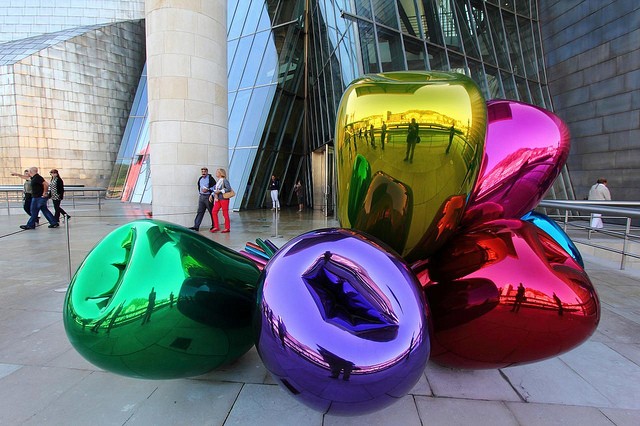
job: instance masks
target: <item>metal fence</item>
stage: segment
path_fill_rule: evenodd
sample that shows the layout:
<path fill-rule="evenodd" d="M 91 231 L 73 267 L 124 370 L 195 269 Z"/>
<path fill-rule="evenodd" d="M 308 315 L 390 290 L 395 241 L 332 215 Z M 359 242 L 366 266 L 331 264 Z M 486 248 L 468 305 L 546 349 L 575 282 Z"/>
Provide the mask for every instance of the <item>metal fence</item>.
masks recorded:
<path fill-rule="evenodd" d="M 632 244 L 640 242 L 640 228 L 633 226 L 633 222 L 640 219 L 640 202 L 614 201 L 576 201 L 554 200 L 544 200 L 539 203 L 539 207 L 546 209 L 548 216 L 554 219 L 562 226 L 565 232 L 569 234 L 571 230 L 585 230 L 587 236 L 586 240 L 579 240 L 581 244 L 615 253 L 620 254 L 620 269 L 624 271 L 628 258 L 640 259 L 640 256 L 633 252 Z M 621 241 L 621 248 L 607 246 L 592 240 L 593 234 L 597 234 L 610 237 L 615 241 Z M 601 214 L 603 221 L 608 224 L 605 228 L 597 229 L 590 227 L 590 220 L 594 214 Z"/>
<path fill-rule="evenodd" d="M 92 204 L 97 204 L 99 210 L 101 207 L 101 201 L 105 196 L 106 192 L 106 188 L 99 187 L 69 186 L 65 186 L 65 197 L 66 205 L 70 204 L 75 208 L 77 204 L 85 204 L 84 201 L 88 201 Z M 22 208 L 23 198 L 23 187 L 16 185 L 8 185 L 4 186 L 0 186 L 0 191 L 2 202 L 6 209 L 8 215 L 11 215 L 11 209 Z"/>

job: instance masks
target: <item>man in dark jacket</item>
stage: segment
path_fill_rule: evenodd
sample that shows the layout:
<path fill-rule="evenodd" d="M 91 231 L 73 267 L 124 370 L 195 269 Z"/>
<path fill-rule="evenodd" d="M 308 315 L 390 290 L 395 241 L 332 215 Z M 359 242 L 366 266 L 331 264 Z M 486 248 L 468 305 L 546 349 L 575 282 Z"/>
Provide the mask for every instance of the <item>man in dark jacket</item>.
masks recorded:
<path fill-rule="evenodd" d="M 210 216 L 212 211 L 212 205 L 209 198 L 216 183 L 214 178 L 208 173 L 208 168 L 202 166 L 201 171 L 201 175 L 197 181 L 197 186 L 199 194 L 197 213 L 194 222 L 194 226 L 189 228 L 195 231 L 198 231 L 204 215 L 205 211 L 209 211 Z"/>
<path fill-rule="evenodd" d="M 29 220 L 26 225 L 22 225 L 19 227 L 26 230 L 35 228 L 39 212 L 41 211 L 50 224 L 48 228 L 57 228 L 59 225 L 52 213 L 47 209 L 47 201 L 48 185 L 47 181 L 38 174 L 38 167 L 32 167 L 28 170 L 31 177 L 32 196 L 31 211 L 31 215 Z"/>

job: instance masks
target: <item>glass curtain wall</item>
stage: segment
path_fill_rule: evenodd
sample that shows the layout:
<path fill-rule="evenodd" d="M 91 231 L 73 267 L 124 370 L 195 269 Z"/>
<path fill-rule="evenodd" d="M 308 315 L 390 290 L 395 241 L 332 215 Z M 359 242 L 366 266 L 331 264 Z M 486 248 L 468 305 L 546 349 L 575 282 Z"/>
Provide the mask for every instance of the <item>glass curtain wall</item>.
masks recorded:
<path fill-rule="evenodd" d="M 463 73 L 472 78 L 480 87 L 486 99 L 505 98 L 531 103 L 553 111 L 544 70 L 536 0 L 311 0 L 309 79 L 309 136 L 312 150 L 333 142 L 334 113 L 345 87 L 356 77 L 366 73 L 408 70 L 442 70 Z M 551 190 L 552 197 L 573 198 L 566 172 Z"/>
<path fill-rule="evenodd" d="M 111 198 L 119 198 L 123 201 L 142 203 L 151 203 L 151 188 L 149 158 L 149 135 L 147 85 L 146 64 L 142 72 L 132 107 L 114 167 L 106 195 Z"/>
<path fill-rule="evenodd" d="M 531 103 L 552 110 L 544 69 L 536 0 L 255 0 L 239 1 L 229 0 L 228 5 L 229 150 L 229 175 L 240 196 L 233 198 L 233 209 L 261 208 L 268 205 L 268 182 L 272 174 L 282 178 L 281 201 L 285 204 L 297 204 L 291 189 L 298 179 L 306 185 L 307 203 L 312 204 L 311 153 L 333 143 L 335 116 L 342 93 L 349 83 L 365 73 L 411 70 L 440 70 L 464 73 L 476 81 L 486 99 L 505 98 Z M 112 178 L 111 193 L 127 199 L 145 193 L 148 180 L 147 153 L 148 130 L 142 115 L 146 107 L 146 81 L 143 77 L 137 98 Z M 566 169 L 550 193 L 555 198 L 573 198 Z M 143 172 L 146 177 L 134 179 L 130 174 Z M 135 189 L 124 190 L 130 183 Z"/>

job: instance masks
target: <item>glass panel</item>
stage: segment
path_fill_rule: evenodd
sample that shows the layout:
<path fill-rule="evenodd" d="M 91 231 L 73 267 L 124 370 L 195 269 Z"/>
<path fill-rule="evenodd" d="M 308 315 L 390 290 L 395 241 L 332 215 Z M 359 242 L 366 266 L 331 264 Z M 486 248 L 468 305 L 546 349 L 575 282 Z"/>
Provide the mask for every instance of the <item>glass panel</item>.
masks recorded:
<path fill-rule="evenodd" d="M 440 20 L 440 24 L 444 35 L 444 42 L 447 47 L 458 51 L 462 51 L 461 42 L 454 18 L 454 14 L 450 4 L 447 0 L 442 2 L 437 2 L 436 6 L 438 10 L 438 15 Z"/>
<path fill-rule="evenodd" d="M 541 83 L 546 83 L 544 63 L 543 51 L 541 46 L 539 25 L 537 21 L 534 21 L 532 26 L 533 28 L 534 37 L 533 39 L 536 55 L 536 59 L 539 72 L 538 73 L 538 78 Z"/>
<path fill-rule="evenodd" d="M 469 59 L 467 59 L 467 63 L 470 71 L 471 77 L 479 86 L 485 98 L 488 98 L 489 92 L 485 75 L 482 65 L 480 62 Z"/>
<path fill-rule="evenodd" d="M 229 38 L 229 30 L 231 29 L 235 12 L 237 7 L 240 2 L 232 2 L 227 5 L 227 38 Z"/>
<path fill-rule="evenodd" d="M 429 64 L 429 69 L 436 71 L 449 71 L 449 66 L 448 61 L 444 49 L 434 46 L 427 44 L 427 49 Z"/>
<path fill-rule="evenodd" d="M 541 88 L 539 83 L 530 81 L 528 81 L 530 92 L 532 99 L 532 103 L 535 105 L 545 108 L 545 104 L 543 99 L 542 92 Z"/>
<path fill-rule="evenodd" d="M 519 96 L 519 100 L 523 101 L 524 102 L 531 103 L 531 98 L 528 90 L 528 86 L 525 79 L 518 77 L 516 77 L 516 83 Z"/>
<path fill-rule="evenodd" d="M 237 1 L 237 7 L 235 13 L 233 17 L 233 21 L 229 29 L 228 35 L 228 39 L 234 39 L 239 37 L 245 22 L 247 11 L 250 5 L 250 1 Z"/>
<path fill-rule="evenodd" d="M 261 15 L 264 4 L 264 0 L 252 0 L 251 5 L 245 18 L 245 24 L 242 31 L 242 35 L 249 35 L 255 32 Z"/>
<path fill-rule="evenodd" d="M 256 149 L 240 149 L 235 150 L 229 164 L 229 179 L 232 186 L 238 195 L 231 200 L 241 202 L 250 194 L 252 182 L 250 180 L 251 172 L 257 151 Z M 240 206 L 233 204 L 233 207 L 239 208 Z"/>
<path fill-rule="evenodd" d="M 395 7 L 395 2 L 388 0 L 373 0 L 373 5 L 375 17 L 376 21 L 391 28 L 398 29 L 398 22 Z"/>
<path fill-rule="evenodd" d="M 147 94 L 147 83 L 146 64 L 145 62 L 140 80 L 139 81 L 133 105 L 131 109 L 130 117 L 133 116 L 144 116 L 146 112 L 148 103 Z"/>
<path fill-rule="evenodd" d="M 303 15 L 305 0 L 282 0 L 278 1 L 272 0 L 264 2 L 262 3 L 266 3 L 273 26 L 292 21 Z"/>
<path fill-rule="evenodd" d="M 136 144 L 135 152 L 138 153 L 148 146 L 149 140 L 149 120 L 145 117 L 139 119 L 142 123 L 139 133 L 136 137 Z"/>
<path fill-rule="evenodd" d="M 492 65 L 496 65 L 496 61 L 491 36 L 490 26 L 488 22 L 488 17 L 484 9 L 483 3 L 478 1 L 471 1 L 471 12 L 473 20 L 473 24 L 479 45 L 481 56 L 484 61 Z"/>
<path fill-rule="evenodd" d="M 443 32 L 443 28 L 441 24 L 439 8 L 438 8 L 433 0 L 423 0 L 418 2 L 418 9 L 420 20 L 424 33 L 425 39 L 429 42 L 436 44 L 443 47 L 445 44 Z"/>
<path fill-rule="evenodd" d="M 522 49 L 519 43 L 518 30 L 516 23 L 515 17 L 512 13 L 504 12 L 502 13 L 505 31 L 507 35 L 508 49 L 512 67 L 514 74 L 523 76 L 525 75 L 525 71 L 521 53 Z"/>
<path fill-rule="evenodd" d="M 232 91 L 238 89 L 248 55 L 246 54 L 250 49 L 254 37 L 252 36 L 241 38 L 238 45 L 237 52 L 239 52 L 235 57 L 229 69 L 228 82 L 228 90 Z"/>
<path fill-rule="evenodd" d="M 415 37 L 421 37 L 421 34 L 418 22 L 419 20 L 415 6 L 414 0 L 397 0 L 397 3 L 400 21 L 401 31 L 406 34 L 409 34 Z"/>
<path fill-rule="evenodd" d="M 255 36 L 253 44 L 248 52 L 248 56 L 246 66 L 242 74 L 242 79 L 239 87 L 242 88 L 250 87 L 254 85 L 258 73 L 258 69 L 268 41 L 269 41 L 270 34 L 269 30 L 264 32 L 258 33 Z"/>
<path fill-rule="evenodd" d="M 256 31 L 261 31 L 270 29 L 271 25 L 271 21 L 268 8 L 266 7 L 265 3 L 268 3 L 263 1 L 262 4 L 261 9 L 261 13 L 260 17 Z"/>
<path fill-rule="evenodd" d="M 530 17 L 530 0 L 515 0 L 516 12 L 521 15 L 523 15 L 527 17 Z M 533 0 L 534 4 L 537 0 Z"/>
<path fill-rule="evenodd" d="M 227 51 L 228 59 L 227 63 L 228 71 L 228 75 L 231 68 L 231 66 L 234 61 L 235 56 L 237 52 L 237 48 L 239 40 L 240 39 L 235 39 L 227 42 Z"/>
<path fill-rule="evenodd" d="M 275 90 L 275 86 L 267 86 L 254 89 L 245 115 L 245 119 L 240 130 L 236 146 L 237 147 L 257 146 L 259 145 L 265 121 L 272 106 Z"/>
<path fill-rule="evenodd" d="M 251 93 L 251 90 L 242 90 L 237 92 L 236 100 L 232 110 L 230 108 L 228 128 L 228 141 L 230 149 L 237 146 L 239 133 L 246 115 L 245 113 Z"/>
<path fill-rule="evenodd" d="M 500 73 L 502 77 L 502 82 L 505 94 L 505 99 L 519 100 L 517 92 L 515 87 L 515 83 L 511 74 L 501 71 Z"/>
<path fill-rule="evenodd" d="M 477 46 L 475 31 L 475 25 L 472 19 L 470 11 L 465 0 L 454 0 L 455 10 L 459 31 L 463 41 L 465 53 L 468 57 L 480 58 L 479 52 Z"/>
<path fill-rule="evenodd" d="M 260 70 L 257 77 L 256 85 L 268 84 L 276 81 L 278 64 L 278 56 L 272 34 L 268 31 L 269 36 L 265 48 L 264 54 Z"/>
<path fill-rule="evenodd" d="M 538 0 L 531 0 L 531 16 L 533 19 L 537 21 L 538 19 L 538 8 L 537 6 Z"/>
<path fill-rule="evenodd" d="M 375 40 L 375 36 L 373 26 L 367 22 L 358 20 L 358 26 L 361 46 L 361 50 L 364 73 L 375 73 L 379 72 Z"/>
<path fill-rule="evenodd" d="M 485 70 L 487 82 L 488 90 L 488 95 L 487 100 L 492 99 L 501 98 L 505 97 L 503 92 L 499 74 L 496 68 L 485 65 Z"/>
<path fill-rule="evenodd" d="M 369 19 L 373 19 L 371 12 L 370 5 L 370 0 L 354 0 L 353 2 L 355 6 L 355 14 Z"/>
<path fill-rule="evenodd" d="M 545 104 L 545 108 L 549 109 L 549 110 L 553 111 L 553 102 L 552 102 L 548 88 L 545 84 L 542 88 Z"/>
<path fill-rule="evenodd" d="M 508 58 L 507 47 L 506 48 L 507 43 L 502 23 L 501 16 L 498 9 L 490 5 L 486 5 L 487 12 L 489 19 L 490 27 L 489 31 L 493 39 L 493 43 L 497 56 L 499 66 L 504 69 L 510 69 L 510 63 Z"/>
<path fill-rule="evenodd" d="M 404 39 L 406 57 L 408 70 L 423 70 L 427 69 L 425 59 L 425 49 L 423 41 L 413 39 L 409 37 L 405 36 Z"/>
<path fill-rule="evenodd" d="M 533 42 L 533 38 L 531 22 L 527 19 L 518 17 L 518 21 L 522 48 L 522 54 L 525 63 L 526 75 L 530 78 L 538 80 L 538 72 L 534 47 Z"/>
<path fill-rule="evenodd" d="M 383 71 L 391 71 L 404 70 L 405 68 L 402 44 L 399 33 L 396 33 L 379 27 L 377 32 L 378 36 L 378 41 L 380 56 L 380 60 Z"/>
<path fill-rule="evenodd" d="M 460 73 L 465 75 L 470 76 L 470 74 L 465 62 L 465 58 L 461 55 L 449 52 L 450 71 Z"/>
<path fill-rule="evenodd" d="M 506 10 L 514 11 L 514 0 L 500 0 L 500 5 L 501 5 L 503 9 L 508 9 Z"/>

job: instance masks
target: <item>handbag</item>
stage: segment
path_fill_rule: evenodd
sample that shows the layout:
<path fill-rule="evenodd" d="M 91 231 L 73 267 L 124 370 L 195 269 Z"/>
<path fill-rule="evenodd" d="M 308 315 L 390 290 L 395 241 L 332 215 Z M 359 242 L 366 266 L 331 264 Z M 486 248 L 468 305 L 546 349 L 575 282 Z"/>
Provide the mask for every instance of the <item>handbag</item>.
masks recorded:
<path fill-rule="evenodd" d="M 224 193 L 222 195 L 224 199 L 229 199 L 235 196 L 236 195 L 233 189 L 231 189 L 231 190 Z"/>

